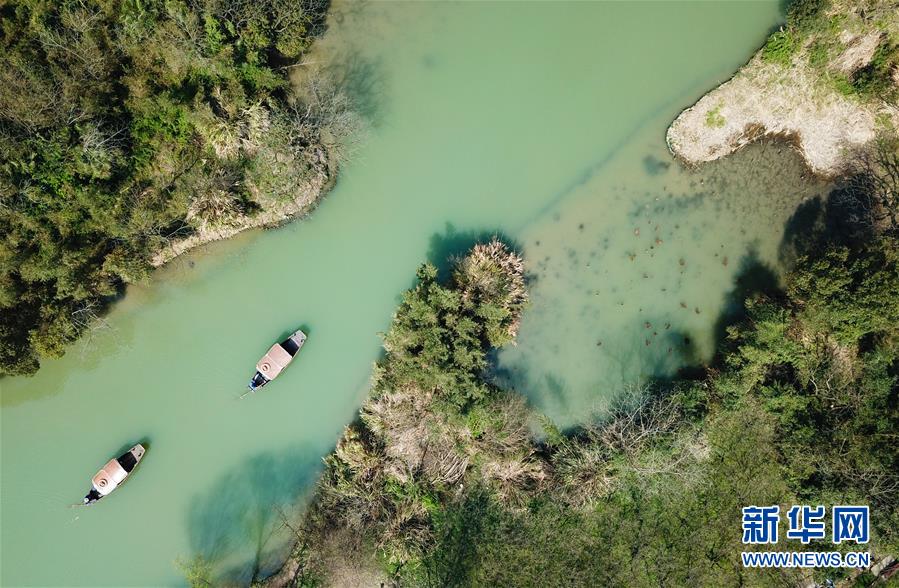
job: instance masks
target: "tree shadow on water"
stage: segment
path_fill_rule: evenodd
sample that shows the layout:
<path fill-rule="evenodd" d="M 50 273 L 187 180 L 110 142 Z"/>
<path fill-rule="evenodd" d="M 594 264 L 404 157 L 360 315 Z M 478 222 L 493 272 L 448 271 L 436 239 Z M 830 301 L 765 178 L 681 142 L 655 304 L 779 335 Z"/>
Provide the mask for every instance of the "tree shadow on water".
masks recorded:
<path fill-rule="evenodd" d="M 822 249 L 834 245 L 844 245 L 851 246 L 869 242 L 876 236 L 876 230 L 870 219 L 870 210 L 866 210 L 856 194 L 852 193 L 851 188 L 838 186 L 829 193 L 826 198 L 817 197 L 807 200 L 798 206 L 785 225 L 783 235 L 778 254 L 780 263 L 789 269 L 799 257 L 813 254 Z"/>
<path fill-rule="evenodd" d="M 642 161 L 644 169 L 648 175 L 653 176 L 661 175 L 668 171 L 673 162 L 660 159 L 652 154 L 645 156 Z"/>
<path fill-rule="evenodd" d="M 733 288 L 725 294 L 725 303 L 721 312 L 714 325 L 714 349 L 718 352 L 726 339 L 728 327 L 744 319 L 746 315 L 745 301 L 755 295 L 762 294 L 773 297 L 780 297 L 782 294 L 779 277 L 775 270 L 761 260 L 755 247 L 750 247 L 749 251 L 740 259 L 738 272 L 734 281 Z"/>
<path fill-rule="evenodd" d="M 277 568 L 279 563 L 272 551 L 278 548 L 279 531 L 284 528 L 281 513 L 295 507 L 316 479 L 321 469 L 321 452 L 304 445 L 281 452 L 265 452 L 247 459 L 216 482 L 209 491 L 196 496 L 191 502 L 187 523 L 190 546 L 194 555 L 201 557 L 223 572 L 221 581 L 245 585 Z"/>
<path fill-rule="evenodd" d="M 498 230 L 476 230 L 458 231 L 452 223 L 446 222 L 443 233 L 435 233 L 430 237 L 427 255 L 427 260 L 437 268 L 441 279 L 449 277 L 450 270 L 455 261 L 466 254 L 475 244 L 486 242 L 496 237 L 515 251 L 521 253 L 522 247 L 520 243 Z"/>
<path fill-rule="evenodd" d="M 823 223 L 825 205 L 821 197 L 814 197 L 801 203 L 786 222 L 782 239 L 779 246 L 778 257 L 780 263 L 786 267 L 792 265 L 798 256 L 804 254 L 808 249 L 811 241 L 816 241 L 824 228 Z"/>
<path fill-rule="evenodd" d="M 327 66 L 327 72 L 337 87 L 344 91 L 351 101 L 353 110 L 361 116 L 372 126 L 376 127 L 381 123 L 381 119 L 384 109 L 383 98 L 386 94 L 386 82 L 383 71 L 383 65 L 379 62 L 363 55 L 358 50 L 351 50 L 334 57 L 331 65 Z"/>
<path fill-rule="evenodd" d="M 485 379 L 502 390 L 513 390 L 525 396 L 533 407 L 543 413 L 551 407 L 567 412 L 569 405 L 571 391 L 568 383 L 563 374 L 545 370 L 535 371 L 533 363 L 519 360 L 512 363 L 501 363 L 499 357 L 502 349 L 493 349 L 488 352 L 488 367 L 485 375 Z"/>

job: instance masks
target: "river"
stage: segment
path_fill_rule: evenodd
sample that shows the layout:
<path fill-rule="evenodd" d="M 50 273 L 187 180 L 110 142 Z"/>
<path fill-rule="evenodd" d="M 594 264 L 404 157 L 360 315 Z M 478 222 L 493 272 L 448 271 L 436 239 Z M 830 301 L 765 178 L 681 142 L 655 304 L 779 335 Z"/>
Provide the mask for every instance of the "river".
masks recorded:
<path fill-rule="evenodd" d="M 518 243 L 526 256 L 533 301 L 524 318 L 519 344 L 499 354 L 496 380 L 521 390 L 538 408 L 565 426 L 582 420 L 622 389 L 708 358 L 737 293 L 761 280 L 776 279 L 785 225 L 800 200 L 823 188 L 805 178 L 797 156 L 785 148 L 758 146 L 698 172 L 683 171 L 666 152 L 663 131 L 676 114 L 745 61 L 779 20 L 778 1 L 646 2 L 346 3 L 338 7 L 318 55 L 344 70 L 372 128 L 326 201 L 307 220 L 204 247 L 157 271 L 148 283 L 131 286 L 97 329 L 31 378 L 2 378 L 1 578 L 3 586 L 159 586 L 185 583 L 174 561 L 201 553 L 228 577 L 247 578 L 254 569 L 271 570 L 286 540 L 277 506 L 290 517 L 321 471 L 321 462 L 362 402 L 382 331 L 420 262 L 461 250 L 477 235 L 500 232 Z M 310 336 L 297 364 L 257 395 L 238 401 L 257 358 L 275 339 L 302 324 Z M 144 461 L 123 489 L 93 508 L 67 508 L 83 496 L 97 467 L 139 439 L 150 445 Z"/>

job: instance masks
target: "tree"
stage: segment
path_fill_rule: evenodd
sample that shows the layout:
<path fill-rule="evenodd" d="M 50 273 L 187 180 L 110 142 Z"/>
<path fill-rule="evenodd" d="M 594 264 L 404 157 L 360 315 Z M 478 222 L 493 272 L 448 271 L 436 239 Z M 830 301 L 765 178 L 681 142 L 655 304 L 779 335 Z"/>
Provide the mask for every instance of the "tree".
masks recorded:
<path fill-rule="evenodd" d="M 285 68 L 297 63 L 324 26 L 328 3 L 323 0 L 203 0 L 197 1 L 47 2 L 16 0 L 0 8 L 0 374 L 28 374 L 38 370 L 40 356 L 57 356 L 93 323 L 85 318 L 99 315 L 125 284 L 147 276 L 152 256 L 174 239 L 240 222 L 314 180 L 321 186 L 331 170 L 323 125 L 334 124 L 336 137 L 348 129 L 349 101 L 336 87 L 307 101 L 291 93 Z M 295 112 L 305 112 L 301 136 L 293 129 L 278 133 Z M 278 168 L 268 165 L 268 154 L 290 154 Z"/>

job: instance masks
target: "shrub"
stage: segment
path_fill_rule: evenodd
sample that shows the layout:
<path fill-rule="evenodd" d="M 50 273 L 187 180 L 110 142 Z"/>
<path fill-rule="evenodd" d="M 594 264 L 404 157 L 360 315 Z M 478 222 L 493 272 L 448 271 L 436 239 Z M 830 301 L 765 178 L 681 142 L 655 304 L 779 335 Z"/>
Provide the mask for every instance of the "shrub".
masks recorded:
<path fill-rule="evenodd" d="M 279 168 L 254 164 L 259 151 L 243 147 L 264 133 L 249 120 L 282 120 L 288 103 L 285 63 L 297 60 L 323 27 L 328 2 L 317 0 L 134 1 L 90 3 L 17 0 L 0 10 L 0 193 L 0 240 L 4 252 L 0 254 L 0 374 L 32 374 L 39 366 L 39 355 L 61 355 L 64 345 L 89 326 L 82 308 L 99 309 L 123 284 L 146 275 L 151 257 L 175 234 L 185 234 L 218 222 L 227 223 L 260 207 L 249 194 L 274 183 L 280 193 L 295 191 L 309 175 L 304 149 L 314 151 L 317 163 L 324 159 L 316 132 L 329 121 L 323 116 L 308 120 L 302 142 L 266 145 L 273 154 L 288 151 L 293 155 Z M 292 139 L 276 132 L 266 140 Z M 265 113 L 254 117 L 244 115 L 255 109 Z"/>
<path fill-rule="evenodd" d="M 854 90 L 863 97 L 882 99 L 888 101 L 894 101 L 899 94 L 899 88 L 893 78 L 894 73 L 899 67 L 899 45 L 895 45 L 888 42 L 882 42 L 878 47 L 869 63 L 854 74 L 851 83 Z"/>
<path fill-rule="evenodd" d="M 772 34 L 767 40 L 762 50 L 762 58 L 766 61 L 779 64 L 787 68 L 790 65 L 794 56 L 800 47 L 801 40 L 797 32 L 791 28 L 784 28 Z"/>
<path fill-rule="evenodd" d="M 809 25 L 830 6 L 830 0 L 790 0 L 787 10 L 787 21 L 790 26 L 801 28 Z"/>

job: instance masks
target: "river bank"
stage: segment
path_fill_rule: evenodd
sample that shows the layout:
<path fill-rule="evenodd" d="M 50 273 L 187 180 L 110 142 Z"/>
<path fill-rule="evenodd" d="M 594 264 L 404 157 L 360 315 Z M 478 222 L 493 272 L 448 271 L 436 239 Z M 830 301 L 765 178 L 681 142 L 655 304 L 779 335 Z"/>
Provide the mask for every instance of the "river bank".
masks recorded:
<path fill-rule="evenodd" d="M 248 580 L 259 562 L 263 575 L 280 563 L 285 533 L 273 504 L 290 513 L 316 482 L 325 456 L 364 402 L 372 363 L 379 358 L 379 338 L 421 261 L 446 259 L 470 233 L 497 229 L 522 245 L 535 280 L 533 305 L 523 321 L 513 369 L 532 404 L 553 417 L 586 414 L 610 393 L 659 365 L 675 370 L 683 355 L 665 350 L 682 333 L 703 350 L 747 254 L 774 268 L 780 237 L 802 183 L 780 188 L 769 177 L 793 176 L 793 154 L 747 149 L 742 163 L 767 169 L 761 184 L 749 173 L 735 181 L 728 161 L 712 179 L 682 171 L 659 138 L 677 113 L 676 106 L 743 64 L 777 20 L 777 1 L 759 2 L 681 3 L 496 3 L 360 3 L 325 36 L 369 68 L 376 99 L 375 127 L 330 194 L 307 220 L 268 231 L 254 231 L 193 251 L 131 287 L 103 318 L 108 327 L 80 340 L 61 360 L 48 360 L 34 377 L 2 379 L 2 585 L 101 585 L 116 577 L 140 586 L 177 586 L 184 581 L 173 561 L 202 553 L 224 577 Z M 151 449 L 139 477 L 99 509 L 75 513 L 63 507 L 84 494 L 86 478 L 104 458 L 134 436 L 151 438 Z M 300 362 L 262 394 L 237 401 L 258 357 L 281 332 L 308 322 L 310 338 Z M 672 328 L 654 338 L 644 321 Z M 622 46 L 632 48 L 628 60 L 619 59 Z"/>
<path fill-rule="evenodd" d="M 333 69 L 310 61 L 317 40 L 324 34 L 331 11 L 327 0 L 302 4 L 272 2 L 261 8 L 245 4 L 200 4 L 178 1 L 148 9 L 117 5 L 83 6 L 30 5 L 1 15 L 5 58 L 0 96 L 0 150 L 4 155 L 0 182 L 0 375 L 34 375 L 43 358 L 62 357 L 70 344 L 95 327 L 128 285 L 146 281 L 152 269 L 198 245 L 230 237 L 248 228 L 275 226 L 310 211 L 333 182 L 344 145 L 361 122 Z"/>
<path fill-rule="evenodd" d="M 894 494 L 878 490 L 899 485 L 894 468 L 899 452 L 890 439 L 899 428 L 899 415 L 890 410 L 899 357 L 895 339 L 899 310 L 883 311 L 899 294 L 899 241 L 886 235 L 847 247 L 829 235 L 810 233 L 801 239 L 802 258 L 786 280 L 782 295 L 751 294 L 744 299 L 746 317 L 733 324 L 715 362 L 692 377 L 650 382 L 618 394 L 606 410 L 565 431 L 527 405 L 521 396 L 484 381 L 488 350 L 512 342 L 526 297 L 521 259 L 498 242 L 477 246 L 457 264 L 448 283 L 437 282 L 437 269 L 429 264 L 418 270 L 418 283 L 405 294 L 384 341 L 385 356 L 373 369 L 371 394 L 325 461 L 325 471 L 299 521 L 281 516 L 297 541 L 285 565 L 261 584 L 266 587 L 388 585 L 397 586 L 468 585 L 542 586 L 546 584 L 656 586 L 661 575 L 677 585 L 803 585 L 813 581 L 852 582 L 859 570 L 750 570 L 734 565 L 747 547 L 733 531 L 742 505 L 862 501 L 872 509 L 870 551 L 875 561 L 888 562 L 899 548 L 899 538 L 891 524 L 899 505 Z M 189 567 L 197 587 L 214 583 L 211 567 L 198 558 Z M 831 289 L 819 288 L 826 278 L 840 284 Z M 818 382 L 829 382 L 823 397 Z"/>
<path fill-rule="evenodd" d="M 280 587 L 323 580 L 330 585 L 366 585 L 393 580 L 378 562 L 386 557 L 388 568 L 421 560 L 433 540 L 433 517 L 440 504 L 461 497 L 468 486 L 484 484 L 496 487 L 508 499 L 524 498 L 524 489 L 538 487 L 547 476 L 530 443 L 528 410 L 522 397 L 502 392 L 482 379 L 490 350 L 514 342 L 528 297 L 522 257 L 495 238 L 488 243 L 477 244 L 454 263 L 449 281 L 440 282 L 437 267 L 426 263 L 417 271 L 417 284 L 405 293 L 383 342 L 385 356 L 374 368 L 370 396 L 360 409 L 358 418 L 345 429 L 333 453 L 324 458 L 325 470 L 302 522 L 295 526 L 285 522 L 296 534 L 296 547 L 282 570 L 267 581 L 265 586 Z M 376 557 L 370 545 L 373 540 L 383 557 Z"/>
<path fill-rule="evenodd" d="M 259 210 L 252 215 L 238 215 L 212 226 L 204 224 L 196 229 L 189 236 L 173 239 L 165 243 L 150 259 L 150 263 L 154 268 L 158 268 L 179 256 L 205 244 L 230 238 L 242 232 L 252 229 L 260 229 L 275 228 L 289 222 L 309 215 L 333 187 L 336 180 L 337 169 L 329 163 L 331 159 L 324 148 L 317 148 L 316 152 L 316 166 L 309 179 L 295 188 L 295 196 L 277 200 L 262 200 Z"/>
<path fill-rule="evenodd" d="M 787 139 L 797 148 L 813 171 L 826 177 L 836 177 L 852 166 L 854 155 L 881 135 L 895 137 L 899 128 L 899 16 L 893 3 L 885 0 L 863 3 L 840 0 L 831 3 L 815 2 L 796 2 L 786 25 L 772 35 L 763 47 L 733 77 L 710 92 L 680 114 L 668 129 L 666 138 L 671 151 L 686 164 L 696 164 L 721 158 L 762 137 L 771 136 Z"/>

